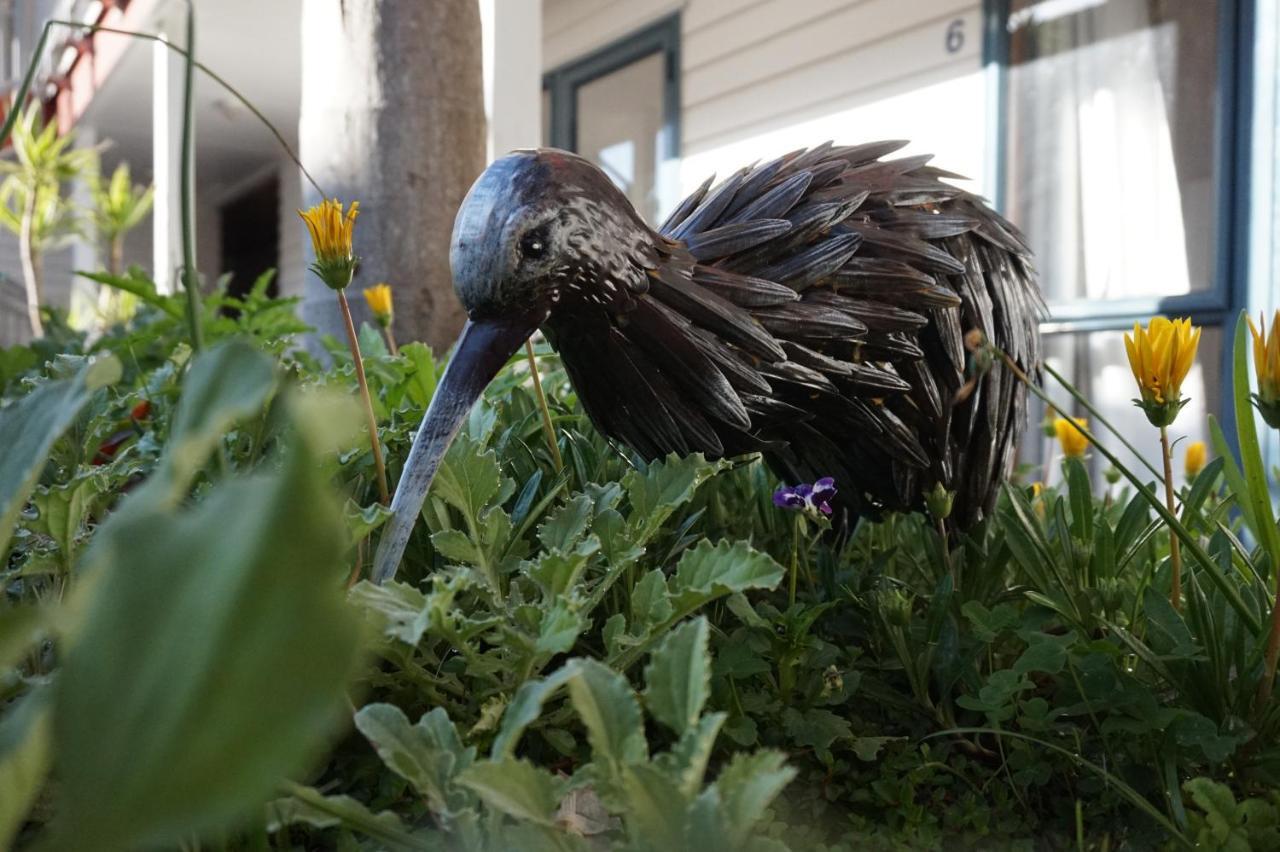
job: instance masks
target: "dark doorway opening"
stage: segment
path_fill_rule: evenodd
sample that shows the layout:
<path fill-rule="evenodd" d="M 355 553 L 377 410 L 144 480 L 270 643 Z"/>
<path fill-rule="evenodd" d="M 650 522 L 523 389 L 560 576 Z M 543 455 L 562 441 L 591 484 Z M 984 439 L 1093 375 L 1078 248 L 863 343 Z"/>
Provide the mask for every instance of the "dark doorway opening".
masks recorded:
<path fill-rule="evenodd" d="M 272 176 L 223 205 L 220 212 L 221 234 L 222 272 L 231 275 L 227 293 L 234 297 L 242 297 L 248 293 L 260 275 L 279 266 L 279 182 L 277 176 Z M 273 279 L 267 291 L 270 296 L 277 296 L 277 281 Z"/>

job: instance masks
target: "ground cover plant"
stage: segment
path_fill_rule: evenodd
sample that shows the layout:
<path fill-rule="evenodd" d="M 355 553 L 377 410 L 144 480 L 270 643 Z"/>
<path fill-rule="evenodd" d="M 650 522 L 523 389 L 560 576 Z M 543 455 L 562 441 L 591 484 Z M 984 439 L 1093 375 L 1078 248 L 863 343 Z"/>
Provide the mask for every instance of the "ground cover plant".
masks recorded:
<path fill-rule="evenodd" d="M 1272 636 L 1275 523 L 1250 409 L 1249 334 L 1242 321 L 1236 341 L 1237 449 L 1219 432 L 1212 461 L 1197 447 L 1174 485 L 1183 592 L 1172 601 L 1171 532 L 1155 475 L 1143 469 L 1135 485 L 1091 481 L 1080 456 L 1108 449 L 1086 426 L 1061 425 L 1063 486 L 1011 481 L 993 518 L 965 537 L 944 539 L 933 515 L 894 515 L 843 534 L 823 513 L 829 483 L 781 489 L 758 460 L 639 459 L 594 432 L 550 349 L 536 351 L 558 455 L 552 454 L 526 360 L 516 359 L 491 387 L 447 456 L 397 579 L 380 587 L 363 578 L 384 517 L 350 347 L 328 341 L 329 367 L 298 346 L 293 301 L 266 297 L 266 277 L 242 300 L 215 294 L 201 302 L 202 352 L 192 353 L 183 297 L 157 295 L 140 270 L 104 280 L 139 299 L 139 313 L 93 342 L 53 318 L 45 339 L 0 353 L 0 527 L 4 598 L 0 616 L 0 844 L 93 848 L 699 849 L 1010 848 L 1275 848 L 1280 838 Z M 375 328 L 358 335 L 388 474 L 393 481 L 443 365 L 424 345 L 408 342 L 393 356 Z M 1274 329 L 1257 341 L 1257 405 L 1272 405 Z"/>

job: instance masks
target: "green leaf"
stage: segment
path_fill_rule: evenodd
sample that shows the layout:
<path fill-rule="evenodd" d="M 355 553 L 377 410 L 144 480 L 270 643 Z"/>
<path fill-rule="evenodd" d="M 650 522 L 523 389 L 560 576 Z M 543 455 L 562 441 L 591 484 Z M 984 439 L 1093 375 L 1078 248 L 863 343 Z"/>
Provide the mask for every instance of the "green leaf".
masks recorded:
<path fill-rule="evenodd" d="M 0 411 L 0 474 L 0 565 L 4 560 L 16 521 L 44 468 L 54 444 L 71 425 L 96 390 L 119 380 L 122 369 L 120 361 L 113 356 L 106 356 L 84 364 L 72 379 L 47 382 Z"/>
<path fill-rule="evenodd" d="M 631 510 L 627 524 L 644 540 L 658 530 L 674 510 L 691 499 L 699 486 L 713 475 L 729 465 L 725 461 L 707 462 L 700 453 L 683 456 L 673 453 L 665 459 L 652 463 L 644 472 L 631 471 L 621 481 L 628 495 Z"/>
<path fill-rule="evenodd" d="M 75 274 L 96 282 L 133 295 L 145 303 L 167 314 L 171 317 L 180 320 L 184 318 L 184 310 L 181 300 L 173 297 L 161 295 L 157 291 L 154 282 L 149 279 L 140 267 L 132 267 L 125 276 L 114 276 L 104 272 L 90 272 L 78 270 Z"/>
<path fill-rule="evenodd" d="M 433 850 L 438 848 L 438 843 L 428 843 L 409 834 L 398 816 L 389 811 L 375 813 L 353 798 L 343 795 L 327 796 L 312 788 L 289 784 L 290 796 L 269 802 L 266 807 L 267 818 L 266 831 L 273 833 L 292 825 L 304 825 L 322 829 L 341 826 L 385 843 L 394 849 Z"/>
<path fill-rule="evenodd" d="M 386 766 L 409 783 L 421 794 L 426 796 L 433 810 L 446 814 L 453 814 L 466 805 L 453 790 L 454 781 L 461 772 L 474 764 L 475 748 L 464 748 L 454 725 L 443 708 L 436 708 L 423 716 L 413 726 L 399 708 L 389 704 L 372 704 L 359 709 L 354 718 L 357 729 L 369 740 Z"/>
<path fill-rule="evenodd" d="M 162 464 L 149 485 L 156 489 L 153 497 L 167 503 L 182 499 L 195 476 L 224 435 L 237 423 L 261 413 L 276 387 L 276 373 L 272 359 L 246 342 L 231 340 L 210 349 L 196 358 L 184 382 L 183 394 L 174 416 L 169 439 Z"/>
<path fill-rule="evenodd" d="M 414 370 L 410 373 L 408 388 L 409 398 L 416 408 L 425 410 L 436 392 L 436 363 L 430 347 L 425 344 L 415 341 L 400 347 L 400 357 L 408 359 Z"/>
<path fill-rule="evenodd" d="M 684 794 L 691 798 L 701 788 L 714 743 L 727 717 L 726 713 L 718 712 L 702 716 L 695 725 L 687 729 L 670 751 L 655 758 L 654 762 L 673 775 Z"/>
<path fill-rule="evenodd" d="M 36 641 L 51 620 L 50 610 L 45 607 L 31 605 L 0 609 L 0 673 L 2 673 L 21 658 L 22 654 Z"/>
<path fill-rule="evenodd" d="M 554 826 L 554 815 L 565 784 L 549 772 L 526 761 L 507 758 L 502 760 L 476 762 L 459 775 L 458 782 L 474 791 L 487 805 L 518 820 L 524 820 L 547 826 Z"/>
<path fill-rule="evenodd" d="M 774 589 L 784 574 L 782 567 L 768 555 L 757 551 L 742 541 L 731 544 L 724 540 L 714 545 L 704 539 L 694 548 L 686 552 L 679 562 L 672 583 L 672 596 L 676 611 L 687 613 L 718 597 L 757 588 Z"/>
<path fill-rule="evenodd" d="M 500 492 L 503 486 L 502 478 L 496 455 L 493 450 L 483 450 L 481 444 L 464 432 L 457 438 L 449 449 L 432 484 L 432 494 L 460 511 L 475 530 L 481 528 L 481 513 Z"/>
<path fill-rule="evenodd" d="M 571 661 L 550 675 L 538 680 L 527 681 L 520 686 L 504 713 L 500 729 L 492 745 L 491 756 L 495 760 L 512 756 L 521 737 L 528 726 L 538 718 L 546 701 L 578 672 L 578 662 Z"/>
<path fill-rule="evenodd" d="M 384 635 L 415 647 L 430 625 L 430 615 L 427 596 L 412 586 L 393 580 L 380 585 L 364 580 L 350 590 L 349 597 L 356 604 L 377 617 Z"/>
<path fill-rule="evenodd" d="M 652 654 L 645 675 L 646 684 L 645 699 L 651 715 L 678 735 L 682 735 L 695 725 L 710 694 L 711 661 L 708 648 L 709 628 L 705 618 L 700 617 L 682 624 L 670 632 Z"/>
<path fill-rule="evenodd" d="M 584 494 L 578 494 L 550 514 L 549 518 L 538 528 L 538 537 L 546 549 L 567 552 L 574 548 L 591 523 L 594 505 L 590 497 Z"/>
<path fill-rule="evenodd" d="M 353 545 L 367 537 L 374 531 L 383 525 L 391 516 L 390 508 L 377 503 L 362 507 L 354 501 L 348 498 L 344 506 L 344 515 L 346 519 L 350 542 Z"/>
<path fill-rule="evenodd" d="M 666 576 L 661 569 L 654 569 L 642 577 L 631 590 L 630 600 L 632 628 L 638 636 L 664 622 L 671 617 L 673 611 Z"/>
<path fill-rule="evenodd" d="M 1255 421 L 1255 413 L 1250 401 L 1249 362 L 1249 333 L 1247 327 L 1246 314 L 1242 311 L 1237 321 L 1232 350 L 1233 400 L 1242 473 L 1247 487 L 1238 497 L 1241 503 L 1249 503 L 1249 509 L 1245 517 L 1251 517 L 1255 526 L 1252 531 L 1268 554 L 1274 571 L 1280 571 L 1280 530 L 1277 526 Z M 1224 447 L 1216 447 L 1222 458 L 1230 457 L 1230 452 Z"/>
<path fill-rule="evenodd" d="M 5 716 L 0 719 L 0 797 L 0 849 L 8 849 L 43 785 L 52 761 L 51 738 L 51 717 L 47 690 L 39 689 L 28 694 L 10 706 Z"/>
<path fill-rule="evenodd" d="M 852 739 L 852 731 L 848 720 L 822 708 L 810 708 L 803 711 L 789 706 L 783 713 L 783 721 L 787 734 L 799 745 L 812 747 L 821 755 L 829 755 L 830 746 L 838 739 Z"/>
<path fill-rule="evenodd" d="M 867 736 L 854 738 L 852 746 L 855 753 L 859 759 L 868 762 L 874 761 L 883 747 L 890 742 L 907 740 L 907 737 L 893 736 Z"/>
<path fill-rule="evenodd" d="M 745 842 L 771 802 L 792 779 L 796 773 L 794 769 L 785 766 L 785 756 L 781 752 L 765 750 L 752 754 L 736 753 L 713 785 L 718 791 L 731 848 Z"/>
<path fill-rule="evenodd" d="M 658 850 L 671 850 L 686 849 L 684 834 L 684 816 L 689 800 L 672 778 L 651 764 L 637 764 L 623 769 L 621 783 L 626 799 L 626 808 L 623 815 L 628 834 L 637 849 Z"/>
<path fill-rule="evenodd" d="M 575 675 L 567 682 L 572 702 L 587 731 L 596 758 L 604 758 L 616 764 L 633 763 L 644 759 L 648 752 L 640 706 L 626 678 L 603 664 L 593 660 L 579 660 Z"/>
<path fill-rule="evenodd" d="M 310 454 L 295 446 L 286 453 L 281 472 L 221 483 L 193 510 L 118 512 L 101 527 L 86 557 L 85 582 L 78 587 L 85 616 L 69 648 L 58 683 L 54 719 L 61 798 L 59 837 L 93 837 L 97 849 L 171 844 L 227 825 L 267 799 L 282 777 L 300 771 L 321 752 L 340 721 L 345 685 L 357 662 L 359 627 L 342 594 L 344 523 Z"/>
<path fill-rule="evenodd" d="M 466 565 L 475 565 L 479 563 L 482 557 L 480 551 L 470 537 L 460 530 L 456 529 L 445 529 L 431 535 L 432 546 L 445 558 Z"/>
<path fill-rule="evenodd" d="M 1092 523 L 1093 519 L 1093 495 L 1088 473 L 1080 459 L 1069 457 L 1064 460 L 1071 508 L 1073 531 L 1079 541 L 1090 542 L 1093 537 Z"/>

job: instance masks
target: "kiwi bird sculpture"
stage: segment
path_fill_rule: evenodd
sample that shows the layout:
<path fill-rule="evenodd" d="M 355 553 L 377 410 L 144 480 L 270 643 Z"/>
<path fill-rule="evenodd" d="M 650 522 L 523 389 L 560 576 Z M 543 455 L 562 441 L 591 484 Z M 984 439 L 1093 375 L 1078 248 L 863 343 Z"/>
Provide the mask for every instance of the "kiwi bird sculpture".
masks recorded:
<path fill-rule="evenodd" d="M 1009 369 L 974 369 L 975 341 L 986 341 L 1008 354 L 1027 374 L 1038 371 L 1041 301 L 1023 236 L 979 198 L 944 179 L 960 177 L 929 165 L 930 156 L 888 157 L 907 143 L 894 141 L 842 147 L 827 144 L 739 170 L 717 184 L 709 180 L 681 203 L 660 227 L 650 227 L 604 173 L 583 157 L 555 149 L 521 150 L 497 160 L 477 179 L 457 214 L 450 251 L 454 287 L 469 317 L 406 461 L 376 555 L 372 577 L 379 583 L 394 575 L 440 460 L 479 395 L 510 358 L 538 328 L 557 351 L 586 413 L 601 432 L 646 458 L 695 452 L 712 459 L 759 452 L 781 479 L 793 483 L 835 477 L 839 513 L 847 519 L 918 508 L 938 483 L 954 494 L 952 525 L 963 530 L 989 513 L 1011 464 L 1026 405 L 1026 390 Z"/>

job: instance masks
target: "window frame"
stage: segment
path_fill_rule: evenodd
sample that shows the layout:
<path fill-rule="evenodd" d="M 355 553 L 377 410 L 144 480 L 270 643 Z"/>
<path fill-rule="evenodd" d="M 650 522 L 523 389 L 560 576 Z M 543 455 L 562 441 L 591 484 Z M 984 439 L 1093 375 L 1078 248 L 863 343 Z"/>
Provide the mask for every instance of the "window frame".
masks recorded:
<path fill-rule="evenodd" d="M 680 15 L 676 13 L 614 41 L 583 56 L 565 63 L 543 75 L 543 89 L 550 94 L 550 113 L 549 142 L 552 147 L 577 151 L 578 114 L 576 93 L 579 88 L 639 60 L 655 54 L 663 54 L 665 68 L 662 139 L 665 158 L 679 158 L 681 109 L 680 90 Z"/>
<path fill-rule="evenodd" d="M 1197 325 L 1221 327 L 1223 344 L 1221 382 L 1223 390 L 1230 388 L 1234 317 L 1250 306 L 1249 261 L 1251 213 L 1254 70 L 1256 12 L 1255 0 L 1221 0 L 1218 17 L 1217 92 L 1213 134 L 1218 179 L 1216 188 L 1213 278 L 1208 289 L 1176 296 L 1109 300 L 1083 300 L 1053 303 L 1041 327 L 1042 334 L 1122 330 L 1158 314 L 1189 317 Z M 1011 41 L 1007 26 L 1012 0 L 983 0 L 984 32 L 983 59 L 988 95 L 987 147 L 990 153 L 991 196 L 996 210 L 1006 211 L 1008 131 L 1008 72 Z M 1235 418 L 1229 392 L 1223 392 L 1223 407 L 1215 413 L 1232 443 L 1235 435 Z"/>

